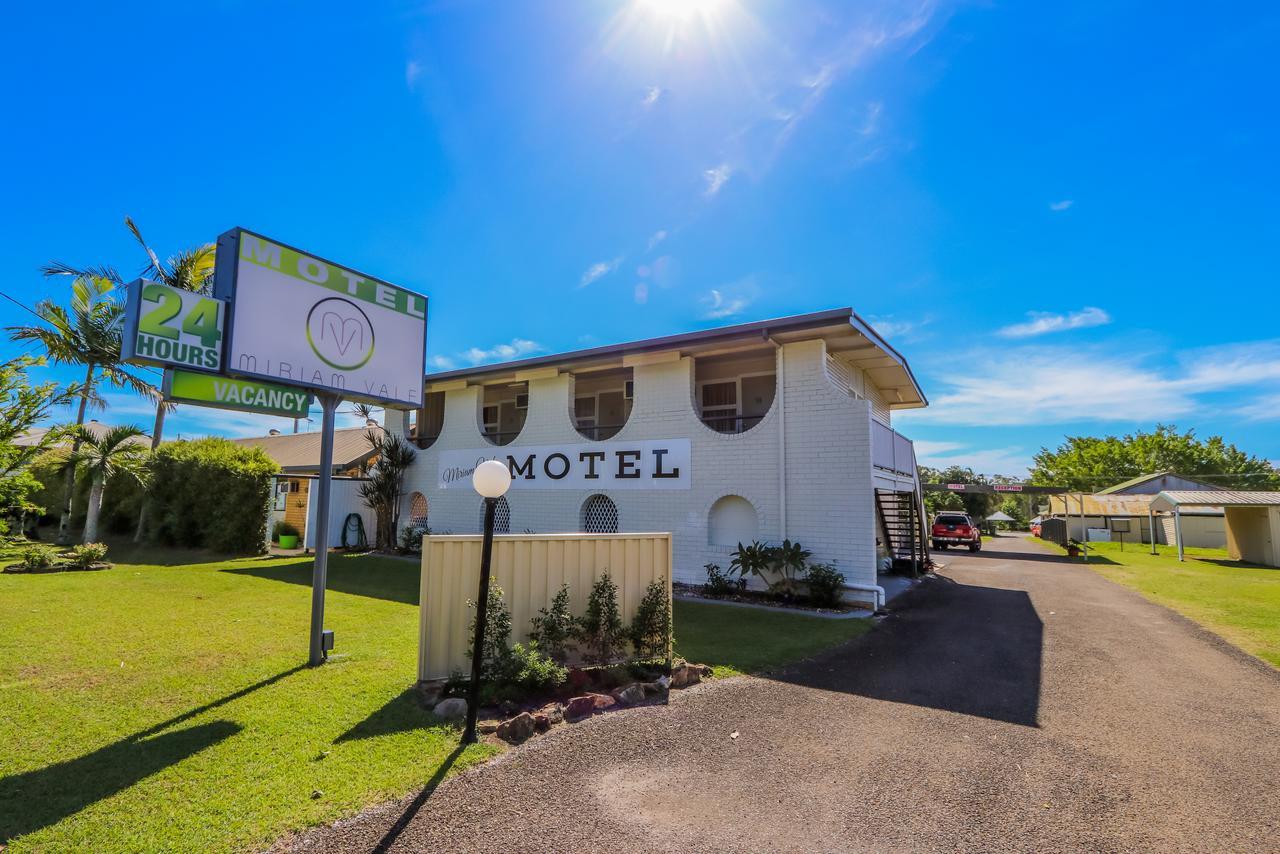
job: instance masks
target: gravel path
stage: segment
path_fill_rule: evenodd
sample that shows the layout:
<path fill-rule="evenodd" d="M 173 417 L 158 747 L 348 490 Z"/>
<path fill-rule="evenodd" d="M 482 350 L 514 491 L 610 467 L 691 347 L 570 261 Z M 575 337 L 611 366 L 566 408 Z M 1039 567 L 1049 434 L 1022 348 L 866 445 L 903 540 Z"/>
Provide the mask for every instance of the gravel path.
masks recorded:
<path fill-rule="evenodd" d="M 417 797 L 381 807 L 345 822 L 279 843 L 278 849 L 301 851 L 900 851 L 1276 851 L 1280 841 L 1280 674 L 1174 614 L 1085 569 L 1049 555 L 1036 544 L 1011 537 L 992 542 L 981 554 L 946 555 L 943 573 L 895 602 L 894 613 L 865 638 L 766 678 L 733 678 L 674 693 L 671 706 L 614 713 L 555 731 Z"/>

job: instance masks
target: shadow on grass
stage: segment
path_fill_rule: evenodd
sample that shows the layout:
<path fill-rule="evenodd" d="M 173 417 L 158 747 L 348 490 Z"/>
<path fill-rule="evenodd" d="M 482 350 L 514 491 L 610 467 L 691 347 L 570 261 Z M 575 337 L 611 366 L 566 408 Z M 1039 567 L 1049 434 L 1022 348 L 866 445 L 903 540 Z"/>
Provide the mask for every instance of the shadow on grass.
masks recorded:
<path fill-rule="evenodd" d="M 327 589 L 339 592 L 414 605 L 418 605 L 419 587 L 419 571 L 416 565 L 405 561 L 368 555 L 346 556 L 331 554 L 328 568 Z M 243 566 L 221 570 L 228 573 L 248 576 L 311 587 L 314 559 L 307 558 L 292 562 L 270 566 Z"/>
<path fill-rule="evenodd" d="M 416 688 L 411 687 L 406 689 L 368 717 L 335 739 L 335 744 L 348 741 L 410 731 L 438 725 L 444 723 L 424 709 L 418 700 Z"/>
<path fill-rule="evenodd" d="M 1188 555 L 1188 560 L 1203 563 L 1212 564 L 1220 567 L 1238 569 L 1280 570 L 1280 568 L 1257 564 L 1242 560 L 1224 559 L 1217 559 Z"/>
<path fill-rule="evenodd" d="M 375 846 L 371 850 L 371 854 L 383 854 L 390 851 L 400 836 L 418 814 L 464 751 L 464 746 L 458 745 L 443 761 L 421 791 L 406 808 Z"/>
<path fill-rule="evenodd" d="M 239 732 L 243 727 L 231 721 L 219 720 L 171 732 L 164 731 L 282 680 L 305 667 L 296 666 L 128 736 L 98 750 L 75 759 L 0 779 L 0 843 L 54 824 L 101 800 L 110 797 L 147 777 L 179 762 Z"/>
<path fill-rule="evenodd" d="M 859 642 L 835 648 L 808 660 L 768 675 L 772 679 L 808 687 L 975 716 L 1030 727 L 1037 727 L 1044 627 L 1026 592 L 959 583 L 940 576 L 891 603 L 891 616 Z"/>

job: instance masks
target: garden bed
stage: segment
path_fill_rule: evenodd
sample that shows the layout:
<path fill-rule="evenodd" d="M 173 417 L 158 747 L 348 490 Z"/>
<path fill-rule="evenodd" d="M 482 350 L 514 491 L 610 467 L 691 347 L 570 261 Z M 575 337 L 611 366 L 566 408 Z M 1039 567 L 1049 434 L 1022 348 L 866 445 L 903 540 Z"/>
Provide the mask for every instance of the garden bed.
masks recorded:
<path fill-rule="evenodd" d="M 684 598 L 704 600 L 710 602 L 727 602 L 739 604 L 761 606 L 821 614 L 834 614 L 841 615 L 868 609 L 856 603 L 844 603 L 835 607 L 822 607 L 814 605 L 799 596 L 788 597 L 766 591 L 738 590 L 722 594 L 709 594 L 702 585 L 694 585 L 682 583 L 672 583 L 673 594 Z"/>
<path fill-rule="evenodd" d="M 561 724 L 579 722 L 598 714 L 628 708 L 667 704 L 671 688 L 680 689 L 697 684 L 712 673 L 711 667 L 677 660 L 669 667 L 654 662 L 570 669 L 566 682 L 553 689 L 530 693 L 518 700 L 506 700 L 494 705 L 480 706 L 477 730 L 491 740 L 517 744 Z M 467 712 L 466 683 L 452 683 L 420 685 L 420 697 L 425 708 L 444 720 L 462 720 Z"/>
<path fill-rule="evenodd" d="M 30 567 L 23 563 L 7 565 L 2 571 L 6 573 L 19 574 L 36 574 L 83 571 L 96 571 L 109 569 L 114 565 L 108 562 L 96 562 L 85 565 L 67 562 L 53 564 L 41 567 Z"/>

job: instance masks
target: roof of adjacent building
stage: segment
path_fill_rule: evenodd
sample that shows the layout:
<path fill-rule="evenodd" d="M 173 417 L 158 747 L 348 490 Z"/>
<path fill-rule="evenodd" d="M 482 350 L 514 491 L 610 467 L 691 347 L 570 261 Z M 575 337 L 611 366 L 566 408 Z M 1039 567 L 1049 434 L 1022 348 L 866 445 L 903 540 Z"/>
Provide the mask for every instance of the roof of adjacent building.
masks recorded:
<path fill-rule="evenodd" d="M 1162 477 L 1175 477 L 1182 480 L 1197 484 L 1208 490 L 1216 489 L 1216 486 L 1170 470 L 1166 470 L 1148 474 L 1144 474 L 1098 491 L 1099 495 L 1115 494 Z"/>
<path fill-rule="evenodd" d="M 1113 517 L 1124 517 L 1147 516 L 1150 510 L 1155 495 L 1121 495 L 1088 494 L 1081 496 L 1050 496 L 1050 515 L 1061 516 L 1075 516 L 1081 514 L 1081 500 L 1083 500 L 1083 512 L 1085 516 Z M 1221 506 L 1215 502 L 1209 502 L 1194 512 L 1198 515 L 1222 515 Z M 1210 493 L 1199 491 L 1184 493 L 1195 495 L 1206 495 Z"/>
<path fill-rule="evenodd" d="M 36 446 L 54 427 L 45 427 L 33 428 L 20 434 L 13 440 L 15 445 L 25 447 Z M 82 426 L 96 438 L 100 439 L 109 430 L 118 425 L 105 424 L 94 419 L 89 419 Z M 138 436 L 129 440 L 131 444 L 150 444 L 150 436 Z M 53 443 L 52 447 L 68 446 L 73 441 L 69 438 L 65 438 L 57 442 Z"/>
<path fill-rule="evenodd" d="M 1151 502 L 1151 508 L 1156 511 L 1171 511 L 1176 508 L 1189 507 L 1200 507 L 1208 505 L 1223 507 L 1280 506 L 1280 492 L 1223 490 L 1205 491 L 1164 491 L 1157 494 Z"/>
<path fill-rule="evenodd" d="M 281 433 L 267 436 L 233 439 L 236 444 L 263 449 L 287 473 L 319 472 L 321 431 L 292 434 Z M 368 439 L 368 433 L 372 430 L 381 435 L 381 426 L 366 426 L 361 427 L 334 429 L 333 465 L 340 470 L 354 467 L 369 460 L 375 454 Z"/>
<path fill-rule="evenodd" d="M 866 371 L 871 380 L 887 395 L 889 408 L 917 408 L 927 406 L 928 402 L 904 357 L 849 307 L 604 346 L 501 363 L 427 374 L 426 383 L 438 383 L 456 379 L 502 381 L 516 371 L 571 364 L 576 368 L 604 369 L 613 366 L 621 367 L 623 356 L 647 352 L 678 350 L 684 355 L 698 356 L 741 349 L 744 344 L 758 345 L 772 340 L 783 343 L 821 338 L 826 342 L 828 352 L 841 355 L 852 364 Z"/>

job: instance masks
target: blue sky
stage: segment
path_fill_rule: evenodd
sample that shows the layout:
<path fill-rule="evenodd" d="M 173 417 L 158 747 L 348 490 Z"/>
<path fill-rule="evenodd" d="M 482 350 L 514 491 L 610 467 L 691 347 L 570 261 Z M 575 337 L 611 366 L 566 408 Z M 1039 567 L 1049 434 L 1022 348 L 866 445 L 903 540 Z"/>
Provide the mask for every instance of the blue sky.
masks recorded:
<path fill-rule="evenodd" d="M 847 305 L 877 325 L 908 358 L 934 406 L 897 419 L 928 461 L 1019 475 L 1037 449 L 1073 435 L 1128 431 L 1164 421 L 1224 435 L 1254 454 L 1280 460 L 1280 237 L 1276 47 L 1280 40 L 1280 12 L 1265 4 L 1074 3 L 810 2 L 803 0 L 569 0 L 520 3 L 278 3 L 25 5 L 8 15 L 0 43 L 6 90 L 0 289 L 26 303 L 66 293 L 36 272 L 51 258 L 137 269 L 142 258 L 120 221 L 129 213 L 162 254 L 242 225 L 431 295 L 428 358 L 434 367 L 457 366 Z M 280 421 L 185 407 L 169 420 L 168 434 L 259 434 Z M 150 424 L 144 401 L 114 394 L 106 419 Z M 4 323 L 23 322 L 21 309 L 3 304 Z"/>

